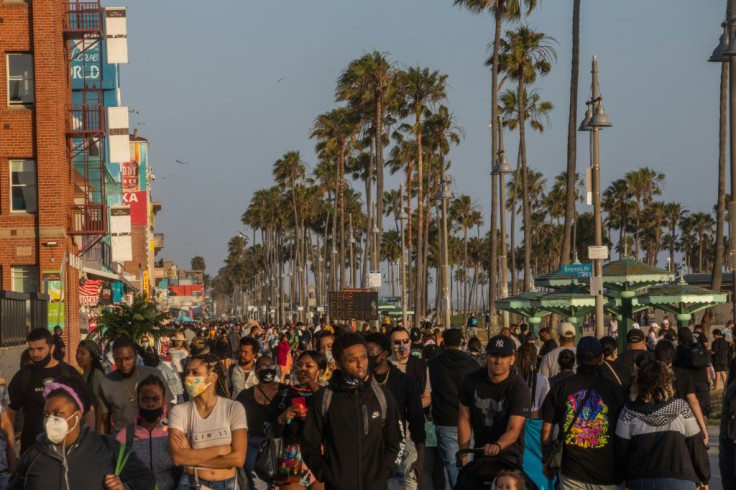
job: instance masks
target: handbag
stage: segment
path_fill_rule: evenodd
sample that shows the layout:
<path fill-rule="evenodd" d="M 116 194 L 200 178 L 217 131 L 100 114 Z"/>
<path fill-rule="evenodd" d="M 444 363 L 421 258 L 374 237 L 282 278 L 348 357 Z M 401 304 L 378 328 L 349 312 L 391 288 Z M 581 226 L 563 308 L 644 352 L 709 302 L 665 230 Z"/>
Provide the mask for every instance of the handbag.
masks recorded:
<path fill-rule="evenodd" d="M 589 391 L 589 389 L 587 389 L 575 413 L 572 421 L 564 431 L 560 435 L 557 439 L 553 440 L 550 446 L 550 450 L 545 461 L 548 468 L 554 470 L 559 470 L 562 464 L 562 458 L 564 446 L 564 441 L 565 437 L 571 428 L 574 426 L 578 419 L 581 412 L 585 405 Z"/>
<path fill-rule="evenodd" d="M 274 482 L 278 478 L 279 462 L 283 449 L 283 438 L 276 435 L 273 423 L 266 428 L 263 441 L 261 443 L 254 464 L 254 470 L 257 476 L 262 480 L 268 483 Z"/>

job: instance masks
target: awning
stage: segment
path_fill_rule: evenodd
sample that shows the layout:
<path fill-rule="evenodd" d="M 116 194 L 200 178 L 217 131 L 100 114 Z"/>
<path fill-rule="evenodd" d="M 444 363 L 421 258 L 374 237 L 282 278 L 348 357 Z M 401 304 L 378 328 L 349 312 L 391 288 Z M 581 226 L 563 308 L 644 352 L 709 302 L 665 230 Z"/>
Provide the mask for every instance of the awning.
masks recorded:
<path fill-rule="evenodd" d="M 113 281 L 119 281 L 125 283 L 127 287 L 137 292 L 139 290 L 130 284 L 132 283 L 127 280 L 124 276 L 110 272 L 91 268 L 87 267 L 83 267 L 81 271 L 88 275 Z"/>

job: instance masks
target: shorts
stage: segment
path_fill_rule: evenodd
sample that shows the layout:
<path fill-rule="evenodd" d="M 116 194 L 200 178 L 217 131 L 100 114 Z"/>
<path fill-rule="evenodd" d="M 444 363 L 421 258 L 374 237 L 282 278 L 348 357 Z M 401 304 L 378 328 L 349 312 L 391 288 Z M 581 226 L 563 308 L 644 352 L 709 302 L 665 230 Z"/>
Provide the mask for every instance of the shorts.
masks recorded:
<path fill-rule="evenodd" d="M 285 447 L 279 460 L 279 473 L 278 480 L 281 481 L 297 482 L 301 485 L 308 488 L 309 486 L 318 481 L 307 467 L 303 459 L 299 444 L 290 444 Z"/>

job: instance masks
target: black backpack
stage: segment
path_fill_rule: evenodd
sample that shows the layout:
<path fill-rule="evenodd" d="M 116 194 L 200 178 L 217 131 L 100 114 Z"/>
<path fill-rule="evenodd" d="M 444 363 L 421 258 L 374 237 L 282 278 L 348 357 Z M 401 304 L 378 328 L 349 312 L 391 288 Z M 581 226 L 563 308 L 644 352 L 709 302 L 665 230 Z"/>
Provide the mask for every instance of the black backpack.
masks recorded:
<path fill-rule="evenodd" d="M 690 344 L 687 348 L 686 352 L 689 363 L 692 368 L 698 368 L 696 369 L 706 368 L 708 365 L 708 361 L 709 357 L 707 352 L 704 346 L 700 342 L 696 341 Z"/>

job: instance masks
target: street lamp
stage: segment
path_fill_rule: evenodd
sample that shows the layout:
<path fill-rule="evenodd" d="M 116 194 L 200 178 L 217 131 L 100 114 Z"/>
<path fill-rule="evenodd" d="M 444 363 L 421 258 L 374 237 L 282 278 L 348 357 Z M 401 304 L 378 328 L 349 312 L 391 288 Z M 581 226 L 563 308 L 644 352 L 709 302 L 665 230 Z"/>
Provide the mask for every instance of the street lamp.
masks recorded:
<path fill-rule="evenodd" d="M 401 292 L 402 314 L 402 323 L 406 329 L 407 325 L 407 294 L 406 271 L 405 240 L 405 225 L 409 218 L 404 207 L 403 192 L 403 182 L 400 186 L 400 196 L 401 210 L 398 215 L 397 218 L 400 223 L 401 257 L 400 273 L 401 279 Z"/>
<path fill-rule="evenodd" d="M 602 227 L 600 187 L 600 162 L 599 131 L 603 128 L 613 126 L 606 115 L 602 103 L 602 98 L 599 93 L 597 57 L 593 55 L 592 66 L 591 98 L 587 102 L 586 118 L 582 121 L 579 131 L 590 131 L 591 159 L 591 174 L 594 210 L 594 238 L 596 247 L 602 247 Z M 604 334 L 604 310 L 602 288 L 599 288 L 595 297 L 596 336 L 600 339 Z M 603 260 L 597 257 L 594 261 L 594 271 L 593 275 L 598 284 L 602 284 L 602 270 Z M 623 319 L 625 323 L 631 319 Z M 591 287 L 593 284 L 593 279 L 591 279 Z"/>
<path fill-rule="evenodd" d="M 492 175 L 497 175 L 499 178 L 499 207 L 500 229 L 500 237 L 502 245 L 501 254 L 499 258 L 501 289 L 501 298 L 506 298 L 508 295 L 508 275 L 506 225 L 504 174 L 512 173 L 512 169 L 507 160 L 505 154 L 503 139 L 503 132 L 502 117 L 498 116 L 499 147 L 497 154 L 496 164 L 492 171 Z M 509 328 L 509 311 L 503 310 L 503 323 L 505 328 Z"/>
<path fill-rule="evenodd" d="M 729 140 L 731 191 L 731 196 L 736 195 L 736 100 L 736 61 L 733 57 L 736 53 L 736 33 L 734 29 L 736 25 L 736 0 L 727 0 L 726 22 L 722 23 L 723 30 L 717 46 L 708 61 L 715 62 L 723 62 L 728 63 Z M 732 319 L 736 319 L 736 268 L 733 263 L 736 259 L 736 217 L 736 199 L 732 199 L 730 205 L 730 221 L 729 225 L 730 243 L 730 251 L 729 255 L 732 277 L 731 287 L 732 313 Z"/>

